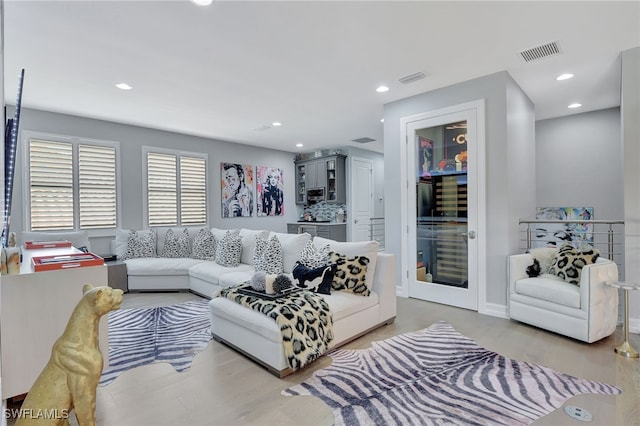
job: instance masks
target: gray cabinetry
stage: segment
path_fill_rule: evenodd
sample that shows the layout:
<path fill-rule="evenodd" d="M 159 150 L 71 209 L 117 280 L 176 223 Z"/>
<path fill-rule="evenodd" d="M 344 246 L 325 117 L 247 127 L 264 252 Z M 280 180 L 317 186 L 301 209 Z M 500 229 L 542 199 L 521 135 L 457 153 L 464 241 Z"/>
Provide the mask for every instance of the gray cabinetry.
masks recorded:
<path fill-rule="evenodd" d="M 287 225 L 287 232 L 291 234 L 309 233 L 312 237 L 316 236 L 342 242 L 346 241 L 346 223 L 338 224 L 326 224 L 314 222 L 302 222 L 300 223 L 291 223 Z"/>
<path fill-rule="evenodd" d="M 328 156 L 330 157 L 317 158 L 309 160 L 303 160 L 295 162 L 296 177 L 296 204 L 307 204 L 307 190 L 313 188 L 323 188 L 325 192 L 325 201 L 331 203 L 346 203 L 345 164 L 345 156 L 340 155 Z"/>

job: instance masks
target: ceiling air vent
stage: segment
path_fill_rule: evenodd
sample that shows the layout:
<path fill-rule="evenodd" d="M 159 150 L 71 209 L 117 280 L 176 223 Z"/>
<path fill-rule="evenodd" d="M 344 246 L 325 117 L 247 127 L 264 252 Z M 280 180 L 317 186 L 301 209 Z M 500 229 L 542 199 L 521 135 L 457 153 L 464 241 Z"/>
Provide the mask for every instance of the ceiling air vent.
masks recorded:
<path fill-rule="evenodd" d="M 401 78 L 398 81 L 403 84 L 408 84 L 422 79 L 425 78 L 425 74 L 422 72 L 418 72 Z"/>
<path fill-rule="evenodd" d="M 361 137 L 363 138 L 354 139 L 353 142 L 360 143 L 362 144 L 372 142 L 376 140 L 368 137 Z"/>
<path fill-rule="evenodd" d="M 523 58 L 525 62 L 530 62 L 548 57 L 557 55 L 561 53 L 559 45 L 557 41 L 556 41 L 528 49 L 520 52 L 521 57 Z"/>

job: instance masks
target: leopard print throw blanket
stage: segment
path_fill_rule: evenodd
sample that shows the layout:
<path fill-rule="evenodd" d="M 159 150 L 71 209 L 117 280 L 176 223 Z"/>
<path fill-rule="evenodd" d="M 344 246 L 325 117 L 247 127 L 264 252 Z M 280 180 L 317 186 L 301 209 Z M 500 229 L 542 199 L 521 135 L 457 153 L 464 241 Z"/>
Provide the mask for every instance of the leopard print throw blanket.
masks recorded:
<path fill-rule="evenodd" d="M 327 351 L 329 343 L 333 340 L 333 323 L 332 314 L 328 305 L 322 297 L 312 292 L 304 291 L 273 300 L 262 299 L 258 297 L 241 294 L 234 290 L 238 287 L 230 287 L 220 291 L 219 297 L 225 297 L 255 311 L 260 312 L 275 320 L 281 331 L 284 351 L 290 368 L 296 370 L 314 361 Z"/>

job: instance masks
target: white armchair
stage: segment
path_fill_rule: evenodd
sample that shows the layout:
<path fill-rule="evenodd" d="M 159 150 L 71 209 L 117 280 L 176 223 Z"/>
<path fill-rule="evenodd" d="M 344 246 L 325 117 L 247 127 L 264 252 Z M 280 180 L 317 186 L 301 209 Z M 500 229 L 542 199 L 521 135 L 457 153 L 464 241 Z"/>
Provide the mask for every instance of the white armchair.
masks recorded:
<path fill-rule="evenodd" d="M 527 267 L 533 263 L 533 256 L 528 253 L 508 256 L 508 277 L 509 283 L 508 306 L 510 318 L 525 323 L 590 343 L 611 335 L 615 331 L 618 317 L 618 290 L 604 284 L 607 281 L 618 281 L 617 265 L 609 259 L 599 258 L 595 263 L 587 265 L 582 268 L 579 287 L 559 280 L 543 276 L 530 278 L 526 273 Z"/>

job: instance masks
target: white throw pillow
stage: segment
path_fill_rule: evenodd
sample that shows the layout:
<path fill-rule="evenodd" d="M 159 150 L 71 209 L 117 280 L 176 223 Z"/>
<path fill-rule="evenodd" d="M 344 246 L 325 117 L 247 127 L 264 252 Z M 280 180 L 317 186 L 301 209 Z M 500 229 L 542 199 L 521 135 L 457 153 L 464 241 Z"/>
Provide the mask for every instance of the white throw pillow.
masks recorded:
<path fill-rule="evenodd" d="M 306 267 L 311 269 L 315 269 L 320 267 L 325 266 L 331 263 L 329 258 L 330 252 L 330 248 L 329 243 L 320 249 L 317 248 L 310 239 L 306 244 L 300 255 L 299 262 Z"/>
<path fill-rule="evenodd" d="M 242 244 L 241 263 L 245 264 L 254 265 L 253 260 L 256 244 L 256 240 L 259 236 L 259 238 L 267 239 L 269 235 L 269 231 L 265 230 L 252 230 L 243 228 L 239 230 L 239 235 L 242 239 Z"/>
<path fill-rule="evenodd" d="M 317 249 L 320 249 L 328 244 L 332 252 L 337 252 L 343 255 L 350 256 L 364 256 L 369 259 L 365 281 L 367 288 L 372 289 L 379 247 L 379 243 L 376 241 L 350 242 L 340 242 L 315 236 L 313 242 Z"/>
<path fill-rule="evenodd" d="M 127 250 L 123 260 L 137 258 L 156 257 L 156 234 L 153 229 L 148 231 L 138 231 L 130 230 L 127 243 Z"/>
<path fill-rule="evenodd" d="M 225 236 L 227 232 L 230 232 L 232 235 L 237 236 L 239 235 L 240 229 L 228 229 L 230 230 L 211 227 L 211 232 L 215 238 L 218 242 L 222 240 Z"/>
<path fill-rule="evenodd" d="M 283 263 L 282 246 L 277 236 L 273 235 L 269 240 L 262 238 L 256 238 L 255 251 L 253 258 L 254 268 L 256 272 L 263 271 L 268 274 L 281 274 L 283 271 Z"/>
<path fill-rule="evenodd" d="M 174 258 L 187 258 L 191 256 L 191 251 L 189 233 L 186 228 L 178 235 L 171 229 L 167 230 L 161 254 L 161 257 Z"/>
<path fill-rule="evenodd" d="M 117 229 L 115 237 L 115 253 L 119 260 L 125 260 L 127 257 L 127 252 L 129 236 L 132 230 L 128 229 Z M 141 230 L 135 231 L 138 236 L 149 235 L 151 234 L 152 230 Z M 154 257 L 155 255 L 155 247 L 154 249 Z"/>
<path fill-rule="evenodd" d="M 201 228 L 198 232 L 194 240 L 191 257 L 195 259 L 206 260 L 215 260 L 215 253 L 216 241 L 213 235 L 210 230 L 206 228 Z"/>
<path fill-rule="evenodd" d="M 556 247 L 539 247 L 530 249 L 529 252 L 534 258 L 538 260 L 541 269 L 540 274 L 547 274 L 559 249 Z"/>
<path fill-rule="evenodd" d="M 269 237 L 270 238 L 276 235 L 282 246 L 283 260 L 283 272 L 287 273 L 291 273 L 295 267 L 300 255 L 306 244 L 311 238 L 310 234 L 306 233 L 300 234 L 291 234 L 270 232 Z"/>

